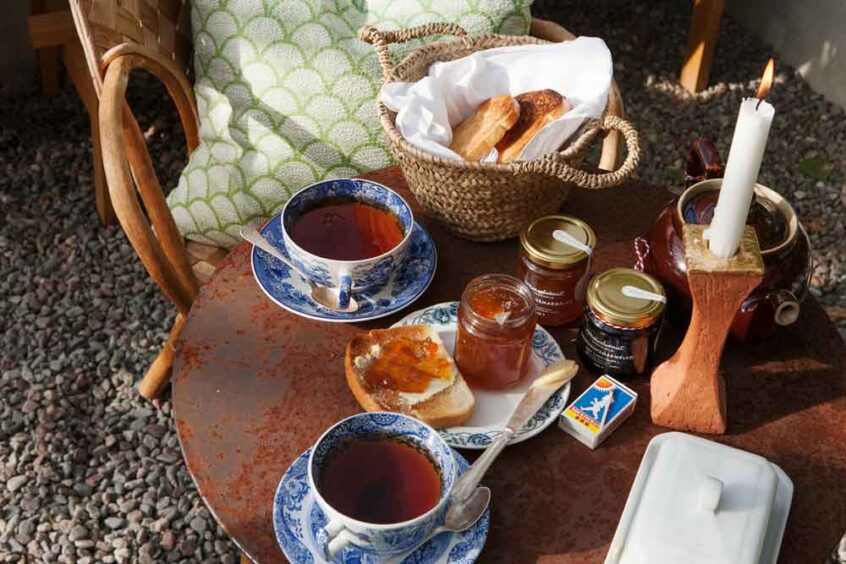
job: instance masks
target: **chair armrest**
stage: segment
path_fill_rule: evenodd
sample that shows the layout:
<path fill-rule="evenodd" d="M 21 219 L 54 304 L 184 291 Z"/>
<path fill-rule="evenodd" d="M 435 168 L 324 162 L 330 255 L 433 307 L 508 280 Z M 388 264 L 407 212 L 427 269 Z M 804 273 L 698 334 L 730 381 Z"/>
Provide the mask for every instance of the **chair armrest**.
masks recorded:
<path fill-rule="evenodd" d="M 186 145 L 189 156 L 199 144 L 199 117 L 192 86 L 184 72 L 172 61 L 155 52 L 133 43 L 124 43 L 111 48 L 103 54 L 100 60 L 100 68 L 103 73 L 113 62 L 122 57 L 130 57 L 133 68 L 143 68 L 152 74 L 164 84 L 176 107 L 186 140 Z"/>
<path fill-rule="evenodd" d="M 107 68 L 100 100 L 99 116 L 104 168 L 114 210 L 130 242 L 152 277 L 183 314 L 189 310 L 198 290 L 198 284 L 192 273 L 182 237 L 177 228 L 156 175 L 141 131 L 125 99 L 129 75 L 134 68 L 144 68 L 164 81 L 179 110 L 184 124 L 187 118 L 181 114 L 191 103 L 184 98 L 187 94 L 161 66 L 138 54 L 125 54 L 112 59 Z M 186 130 L 190 150 L 191 134 Z M 138 200 L 140 193 L 144 206 Z"/>

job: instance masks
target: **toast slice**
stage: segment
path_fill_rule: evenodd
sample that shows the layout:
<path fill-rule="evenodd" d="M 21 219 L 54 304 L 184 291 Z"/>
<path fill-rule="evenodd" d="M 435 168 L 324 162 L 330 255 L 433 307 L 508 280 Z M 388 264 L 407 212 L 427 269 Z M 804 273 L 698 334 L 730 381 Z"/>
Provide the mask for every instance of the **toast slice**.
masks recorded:
<path fill-rule="evenodd" d="M 356 336 L 348 345 L 345 358 L 345 370 L 347 382 L 358 403 L 367 411 L 393 411 L 412 416 L 437 429 L 460 425 L 468 420 L 474 408 L 475 399 L 437 333 L 428 325 L 412 325 L 403 327 L 375 330 Z"/>
<path fill-rule="evenodd" d="M 524 148 L 534 136 L 539 131 L 547 124 L 559 117 L 569 110 L 569 105 L 562 95 L 551 89 L 526 92 L 517 96 L 516 99 L 520 107 L 519 118 L 515 124 L 496 145 L 499 163 L 508 163 L 518 159 Z"/>
<path fill-rule="evenodd" d="M 450 149 L 454 151 L 467 161 L 479 161 L 489 154 L 494 147 L 518 121 L 520 113 L 520 107 L 515 98 L 508 95 L 498 95 L 490 98 L 481 104 L 472 115 L 454 129 Z"/>

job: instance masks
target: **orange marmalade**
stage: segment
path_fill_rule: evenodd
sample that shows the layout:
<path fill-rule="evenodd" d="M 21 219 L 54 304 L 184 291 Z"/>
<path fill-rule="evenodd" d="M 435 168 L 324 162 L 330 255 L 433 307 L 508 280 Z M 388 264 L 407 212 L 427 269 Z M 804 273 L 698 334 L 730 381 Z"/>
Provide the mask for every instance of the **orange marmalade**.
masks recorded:
<path fill-rule="evenodd" d="M 478 277 L 471 281 L 464 290 L 458 310 L 458 327 L 455 350 L 455 360 L 460 372 L 471 387 L 490 389 L 503 389 L 514 385 L 524 377 L 528 371 L 532 339 L 536 323 L 535 304 L 531 291 L 523 282 L 511 276 L 495 274 Z"/>
<path fill-rule="evenodd" d="M 450 360 L 439 354 L 439 346 L 429 336 L 422 340 L 406 337 L 398 337 L 381 344 L 378 355 L 374 355 L 372 362 L 364 374 L 364 379 L 370 387 L 378 389 L 389 389 L 401 392 L 420 393 L 426 390 L 432 379 L 451 380 L 452 372 Z"/>

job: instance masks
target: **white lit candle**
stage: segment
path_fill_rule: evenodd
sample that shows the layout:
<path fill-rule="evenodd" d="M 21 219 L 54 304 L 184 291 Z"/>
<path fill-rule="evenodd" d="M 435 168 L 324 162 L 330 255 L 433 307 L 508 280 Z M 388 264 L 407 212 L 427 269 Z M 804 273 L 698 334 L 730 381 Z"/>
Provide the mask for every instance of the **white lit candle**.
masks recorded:
<path fill-rule="evenodd" d="M 763 99 L 766 95 L 772 82 L 773 70 L 773 62 L 771 58 L 766 68 L 756 98 L 743 99 L 738 117 L 715 213 L 708 234 L 710 252 L 721 258 L 730 258 L 736 254 L 743 233 L 753 196 L 754 190 L 775 110 L 773 106 Z"/>

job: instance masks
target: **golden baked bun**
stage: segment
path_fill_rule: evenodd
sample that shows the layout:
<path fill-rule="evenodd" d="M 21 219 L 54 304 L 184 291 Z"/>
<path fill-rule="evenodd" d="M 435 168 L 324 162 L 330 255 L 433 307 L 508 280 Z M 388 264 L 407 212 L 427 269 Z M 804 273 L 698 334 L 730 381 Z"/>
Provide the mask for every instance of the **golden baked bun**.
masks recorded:
<path fill-rule="evenodd" d="M 468 161 L 479 161 L 486 156 L 518 120 L 520 113 L 520 108 L 515 98 L 508 95 L 497 95 L 483 102 L 472 115 L 453 130 L 453 136 L 450 148 Z"/>
<path fill-rule="evenodd" d="M 559 117 L 569 110 L 569 105 L 559 93 L 553 90 L 547 89 L 523 93 L 515 97 L 520 107 L 520 114 L 517 122 L 496 145 L 499 163 L 508 163 L 516 160 L 533 136 L 547 124 Z"/>

